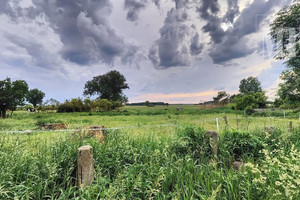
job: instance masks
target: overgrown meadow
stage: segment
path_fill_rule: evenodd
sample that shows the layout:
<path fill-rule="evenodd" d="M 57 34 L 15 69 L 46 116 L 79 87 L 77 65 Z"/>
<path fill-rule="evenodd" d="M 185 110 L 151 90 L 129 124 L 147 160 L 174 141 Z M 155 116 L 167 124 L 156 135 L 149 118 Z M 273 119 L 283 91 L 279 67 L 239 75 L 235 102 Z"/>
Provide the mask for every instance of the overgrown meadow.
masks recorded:
<path fill-rule="evenodd" d="M 0 199 L 233 199 L 300 199 L 300 142 L 299 115 L 295 112 L 286 112 L 286 119 L 283 119 L 282 111 L 264 112 L 251 117 L 247 117 L 228 108 L 218 108 L 210 110 L 203 110 L 196 106 L 183 106 L 183 111 L 177 111 L 176 106 L 157 107 L 125 107 L 120 110 L 106 113 L 36 113 L 16 112 L 13 117 L 0 121 Z M 96 174 L 92 186 L 78 191 L 76 184 L 77 150 L 80 146 L 90 144 L 93 148 Z M 40 125 L 48 123 L 66 123 L 69 129 L 77 129 L 87 127 L 91 125 L 103 125 L 107 126 L 105 142 L 101 142 L 92 137 L 74 133 L 74 131 L 44 131 L 39 129 Z M 219 140 L 218 155 L 214 156 L 211 140 L 204 135 L 207 130 L 217 130 L 216 117 L 219 124 Z M 243 166 L 237 171 L 231 164 L 235 161 L 243 162 Z M 293 122 L 293 131 L 289 131 L 289 121 Z M 228 119 L 227 129 L 224 120 L 225 115 Z"/>

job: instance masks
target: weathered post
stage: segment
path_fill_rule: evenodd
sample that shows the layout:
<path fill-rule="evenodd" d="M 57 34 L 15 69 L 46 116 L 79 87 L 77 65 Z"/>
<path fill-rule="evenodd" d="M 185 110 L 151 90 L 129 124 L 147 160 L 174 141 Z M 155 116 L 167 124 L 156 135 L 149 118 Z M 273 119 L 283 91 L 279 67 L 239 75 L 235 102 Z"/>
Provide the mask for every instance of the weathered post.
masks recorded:
<path fill-rule="evenodd" d="M 226 132 L 228 128 L 228 123 L 227 116 L 225 116 L 223 117 L 226 125 Z"/>
<path fill-rule="evenodd" d="M 92 182 L 94 177 L 94 167 L 93 154 L 93 150 L 91 146 L 90 145 L 86 145 L 79 148 L 78 149 L 78 169 L 77 173 L 78 183 L 78 188 L 80 189 L 84 187 L 84 186 L 88 186 L 91 185 Z"/>
<path fill-rule="evenodd" d="M 289 125 L 289 131 L 292 132 L 293 130 L 292 120 L 291 122 L 290 120 Z"/>
<path fill-rule="evenodd" d="M 219 125 L 218 118 L 216 118 L 217 131 L 219 132 Z"/>
<path fill-rule="evenodd" d="M 238 116 L 237 110 L 236 112 L 236 119 L 237 129 L 239 129 Z"/>
<path fill-rule="evenodd" d="M 206 136 L 211 137 L 213 140 L 213 147 L 215 156 L 217 157 L 218 149 L 218 133 L 214 131 L 207 131 L 206 134 Z"/>

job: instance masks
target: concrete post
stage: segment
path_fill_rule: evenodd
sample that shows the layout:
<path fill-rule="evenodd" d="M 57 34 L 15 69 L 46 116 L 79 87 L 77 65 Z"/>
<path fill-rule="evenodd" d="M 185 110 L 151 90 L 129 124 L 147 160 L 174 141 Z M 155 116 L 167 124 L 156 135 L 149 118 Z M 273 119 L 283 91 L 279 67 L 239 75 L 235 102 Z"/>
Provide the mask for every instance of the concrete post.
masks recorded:
<path fill-rule="evenodd" d="M 93 154 L 93 150 L 91 146 L 90 145 L 86 145 L 79 148 L 78 149 L 78 169 L 77 173 L 78 181 L 78 188 L 80 189 L 84 187 L 84 186 L 88 186 L 91 185 L 92 182 L 94 177 L 94 167 Z"/>

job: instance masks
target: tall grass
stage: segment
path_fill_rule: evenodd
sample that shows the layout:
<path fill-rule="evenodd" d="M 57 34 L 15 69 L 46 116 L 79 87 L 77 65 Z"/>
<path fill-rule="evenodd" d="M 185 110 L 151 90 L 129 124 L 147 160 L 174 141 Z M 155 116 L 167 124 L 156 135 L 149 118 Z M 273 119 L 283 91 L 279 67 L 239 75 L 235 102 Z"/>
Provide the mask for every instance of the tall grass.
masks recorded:
<path fill-rule="evenodd" d="M 0 136 L 0 199 L 233 199 L 297 199 L 299 195 L 299 150 L 300 130 L 295 130 L 292 134 L 278 129 L 269 133 L 259 130 L 249 132 L 241 131 L 230 131 L 222 133 L 219 140 L 219 153 L 217 161 L 214 159 L 213 152 L 208 139 L 205 135 L 205 130 L 192 125 L 179 125 L 172 132 L 166 135 L 155 130 L 137 134 L 128 133 L 128 130 L 118 131 L 109 131 L 104 144 L 91 137 L 82 137 L 76 134 L 39 132 L 28 134 L 9 134 Z M 92 186 L 82 190 L 76 188 L 77 147 L 88 144 L 93 146 L 96 175 Z M 237 159 L 247 164 L 239 171 L 234 170 L 230 163 Z"/>

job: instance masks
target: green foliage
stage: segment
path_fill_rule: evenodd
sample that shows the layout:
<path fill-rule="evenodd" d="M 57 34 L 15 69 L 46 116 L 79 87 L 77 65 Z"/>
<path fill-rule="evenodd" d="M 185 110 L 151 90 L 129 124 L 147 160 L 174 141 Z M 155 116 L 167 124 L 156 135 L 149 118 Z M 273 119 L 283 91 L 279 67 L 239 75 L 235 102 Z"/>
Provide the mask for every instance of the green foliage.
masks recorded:
<path fill-rule="evenodd" d="M 5 118 L 7 108 L 8 109 L 12 110 L 16 110 L 16 106 L 24 105 L 25 98 L 27 93 L 28 93 L 28 85 L 25 81 L 21 80 L 17 80 L 12 82 L 10 78 L 6 78 L 5 80 L 0 81 L 0 117 Z"/>
<path fill-rule="evenodd" d="M 32 104 L 35 108 L 39 103 L 41 105 L 43 101 L 44 96 L 45 98 L 45 93 L 37 89 L 31 89 L 27 94 L 26 98 L 28 102 Z"/>
<path fill-rule="evenodd" d="M 283 102 L 285 101 L 281 100 L 283 99 L 277 98 L 275 99 L 273 105 L 274 103 L 275 108 L 278 108 L 285 103 Z"/>
<path fill-rule="evenodd" d="M 236 109 L 241 110 L 248 108 L 248 110 L 252 110 L 256 108 L 265 108 L 267 103 L 267 97 L 266 97 L 264 92 L 257 92 L 255 93 L 251 92 L 249 93 L 244 95 L 236 96 L 234 100 L 234 101 L 236 105 Z"/>
<path fill-rule="evenodd" d="M 241 94 L 258 93 L 262 92 L 261 84 L 259 80 L 255 77 L 250 76 L 250 77 L 242 79 L 239 86 L 239 90 Z"/>
<path fill-rule="evenodd" d="M 58 108 L 60 104 L 60 102 L 52 98 L 49 98 L 51 99 L 45 101 L 44 106 L 45 109 L 48 110 L 53 110 L 51 111 L 58 109 Z"/>
<path fill-rule="evenodd" d="M 45 119 L 43 118 L 39 119 L 39 117 L 36 123 L 37 126 L 41 126 L 52 123 L 64 123 L 64 121 L 60 119 L 51 118 Z"/>
<path fill-rule="evenodd" d="M 300 31 L 299 27 L 300 23 L 299 21 L 300 13 L 300 1 L 296 1 L 292 4 L 284 8 L 278 12 L 276 18 L 271 25 L 271 31 L 270 33 L 273 40 L 276 51 L 275 59 L 282 59 L 286 60 L 285 64 L 287 69 L 282 72 L 281 79 L 284 81 L 279 86 L 278 94 L 281 100 L 286 104 L 292 105 L 294 108 L 300 101 L 300 89 L 299 91 L 300 83 L 300 70 L 299 66 L 300 62 L 300 51 L 299 38 L 298 36 Z"/>
<path fill-rule="evenodd" d="M 92 100 L 88 98 L 83 100 L 80 98 L 74 98 L 70 100 L 67 100 L 63 103 L 58 106 L 57 111 L 58 112 L 89 112 L 96 111 L 107 112 L 112 110 L 113 109 L 118 108 L 122 106 L 122 103 L 119 101 L 110 101 L 106 99 L 100 99 Z M 114 115 L 111 113 L 110 113 L 110 114 Z"/>
<path fill-rule="evenodd" d="M 112 105 L 113 105 L 109 100 L 105 99 L 100 99 L 102 100 L 96 100 L 96 104 L 99 108 L 99 111 L 110 111 L 112 109 Z"/>
<path fill-rule="evenodd" d="M 245 170 L 243 171 L 244 175 L 249 177 L 253 181 L 249 188 L 251 191 L 251 199 L 298 199 L 300 195 L 299 187 L 300 183 L 299 175 L 300 171 L 299 164 L 300 166 L 300 152 L 292 145 L 289 152 L 284 151 L 283 147 L 270 151 L 267 146 L 262 152 L 265 158 L 258 164 L 250 162 L 245 164 Z"/>
<path fill-rule="evenodd" d="M 294 106 L 298 103 L 300 102 L 300 89 L 299 91 L 300 84 L 299 77 L 300 74 L 294 72 L 296 71 L 292 70 L 290 70 L 290 69 L 283 72 L 282 73 L 281 78 L 284 82 L 279 84 L 279 87 L 278 94 L 282 102 L 284 102 L 290 104 Z"/>
<path fill-rule="evenodd" d="M 246 132 L 229 131 L 224 134 L 220 140 L 220 145 L 219 149 L 221 150 L 221 156 L 224 157 L 228 156 L 236 160 L 246 160 L 244 159 L 248 157 L 255 159 L 257 159 L 261 157 L 261 153 L 260 152 L 263 148 L 263 143 L 258 137 L 247 132 Z"/>
<path fill-rule="evenodd" d="M 107 99 L 113 101 L 117 101 L 126 102 L 129 100 L 123 95 L 122 94 L 122 90 L 127 89 L 129 89 L 129 87 L 124 76 L 119 72 L 115 70 L 114 70 L 102 75 L 94 77 L 92 80 L 86 82 L 84 89 L 84 95 L 88 95 L 90 96 L 94 95 L 98 95 L 100 99 Z"/>
<path fill-rule="evenodd" d="M 245 113 L 246 115 L 250 115 L 254 113 L 255 112 L 252 106 L 247 106 L 245 109 Z"/>
<path fill-rule="evenodd" d="M 205 136 L 206 131 L 200 128 L 198 128 L 193 126 L 189 126 L 184 129 L 178 134 L 179 138 L 172 146 L 171 149 L 174 153 L 181 157 L 184 156 L 188 155 L 195 159 L 199 159 L 201 157 L 212 158 L 213 156 L 213 152 L 211 147 L 209 137 Z"/>
<path fill-rule="evenodd" d="M 90 107 L 88 106 L 90 106 L 88 102 L 88 101 L 83 102 L 81 98 L 74 98 L 70 100 L 66 100 L 64 103 L 60 104 L 57 110 L 57 112 L 88 112 Z M 83 104 L 86 103 L 88 104 Z"/>
<path fill-rule="evenodd" d="M 125 107 L 130 116 L 122 116 L 126 112 L 116 112 L 91 113 L 59 113 L 33 114 L 20 111 L 16 112 L 15 117 L 5 120 L 0 120 L 0 131 L 36 129 L 36 123 L 64 122 L 71 128 L 84 127 L 91 124 L 103 124 L 107 127 L 128 127 L 117 131 L 108 131 L 105 141 L 101 143 L 93 137 L 83 137 L 78 134 L 67 132 L 51 132 L 13 133 L 3 132 L 0 138 L 0 199 L 277 199 L 297 199 L 299 193 L 300 131 L 296 128 L 292 134 L 287 132 L 288 121 L 283 119 L 263 118 L 240 119 L 239 123 L 240 129 L 245 129 L 245 122 L 251 120 L 252 127 L 247 131 L 232 131 L 224 132 L 219 134 L 219 152 L 217 161 L 213 158 L 209 140 L 205 135 L 205 130 L 198 126 L 202 126 L 209 130 L 215 128 L 215 118 L 224 115 L 229 106 L 214 110 L 217 114 L 211 114 L 202 115 L 204 111 L 195 106 L 184 106 L 183 114 L 175 115 L 177 106 L 170 105 L 167 111 L 164 106 L 148 107 Z M 78 190 L 76 186 L 77 154 L 78 147 L 88 144 L 92 146 L 94 154 L 95 177 L 92 185 L 84 190 Z M 235 158 L 244 162 L 245 166 L 238 171 L 233 169 L 232 162 Z M 270 131 L 262 130 L 263 125 L 271 121 L 278 126 Z M 228 113 L 229 129 L 235 126 L 235 115 Z M 224 123 L 219 119 L 221 131 Z M 158 127 L 161 123 L 171 125 Z M 111 113 L 121 115 L 111 117 Z M 189 123 L 196 125 L 183 125 Z"/>
<path fill-rule="evenodd" d="M 300 24 L 299 20 L 300 16 L 300 5 L 299 1 L 296 1 L 292 4 L 284 8 L 277 13 L 277 16 L 271 25 L 271 29 L 270 34 L 273 40 L 276 51 L 276 59 L 282 59 L 291 58 L 299 56 L 299 45 L 298 43 L 300 38 L 298 37 Z"/>

